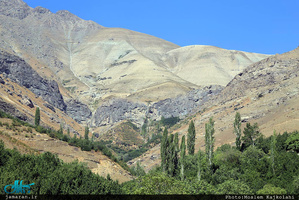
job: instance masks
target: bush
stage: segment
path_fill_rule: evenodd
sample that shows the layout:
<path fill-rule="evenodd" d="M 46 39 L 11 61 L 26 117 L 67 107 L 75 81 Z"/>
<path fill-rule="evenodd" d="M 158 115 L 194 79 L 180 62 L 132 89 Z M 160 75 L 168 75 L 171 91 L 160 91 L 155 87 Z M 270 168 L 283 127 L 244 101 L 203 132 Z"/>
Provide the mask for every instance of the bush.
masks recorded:
<path fill-rule="evenodd" d="M 27 127 L 27 132 L 32 133 L 33 132 L 31 127 Z"/>
<path fill-rule="evenodd" d="M 161 121 L 162 125 L 167 126 L 169 127 L 174 125 L 178 122 L 180 121 L 179 117 L 175 117 L 165 118 L 162 116 Z"/>
<path fill-rule="evenodd" d="M 257 191 L 257 194 L 260 195 L 269 195 L 273 194 L 278 195 L 287 194 L 286 190 L 282 188 L 278 187 L 276 187 L 270 184 L 266 184 L 263 188 Z"/>

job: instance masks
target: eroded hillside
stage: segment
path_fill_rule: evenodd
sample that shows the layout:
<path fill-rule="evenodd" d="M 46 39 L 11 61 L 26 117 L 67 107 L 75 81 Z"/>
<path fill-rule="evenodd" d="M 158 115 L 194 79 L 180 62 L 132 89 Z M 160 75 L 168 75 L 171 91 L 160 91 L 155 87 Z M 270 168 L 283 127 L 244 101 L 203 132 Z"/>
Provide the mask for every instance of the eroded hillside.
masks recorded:
<path fill-rule="evenodd" d="M 278 133 L 289 132 L 298 130 L 298 117 L 299 105 L 298 101 L 299 89 L 298 85 L 299 81 L 299 48 L 294 50 L 280 55 L 276 55 L 251 65 L 240 73 L 218 94 L 214 96 L 202 106 L 206 111 L 198 114 L 192 118 L 194 121 L 196 129 L 196 152 L 199 148 L 204 149 L 205 141 L 204 142 L 205 126 L 211 116 L 215 121 L 215 146 L 217 147 L 228 143 L 235 146 L 235 136 L 233 133 L 233 123 L 236 112 L 240 112 L 242 119 L 242 130 L 246 123 L 258 123 L 261 133 L 266 136 L 272 135 L 274 130 Z M 158 145 L 140 157 L 128 162 L 129 165 L 136 164 L 137 161 L 140 161 L 147 171 L 160 164 L 160 145 Z M 172 133 L 178 132 L 180 136 L 187 134 L 188 124 L 183 123 L 180 128 L 172 131 Z"/>

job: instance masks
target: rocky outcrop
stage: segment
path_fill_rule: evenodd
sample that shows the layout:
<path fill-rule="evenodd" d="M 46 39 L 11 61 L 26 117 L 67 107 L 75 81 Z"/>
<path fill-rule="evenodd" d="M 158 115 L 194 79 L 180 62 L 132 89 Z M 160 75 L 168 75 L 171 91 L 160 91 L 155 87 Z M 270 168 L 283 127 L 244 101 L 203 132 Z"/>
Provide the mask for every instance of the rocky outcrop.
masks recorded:
<path fill-rule="evenodd" d="M 174 117 L 178 117 L 183 118 L 188 115 L 199 111 L 201 106 L 210 99 L 210 97 L 217 94 L 222 90 L 223 86 L 208 86 L 201 89 L 194 90 L 190 91 L 187 95 L 181 95 L 175 98 L 169 98 L 158 102 L 151 105 L 144 105 L 146 104 L 132 102 L 124 99 L 114 99 L 102 105 L 97 109 L 93 118 L 92 126 L 102 126 L 111 125 L 115 123 L 123 120 L 128 119 L 134 122 L 138 125 L 142 125 L 143 121 L 147 117 L 153 120 L 160 120 L 163 115 L 165 118 Z"/>
<path fill-rule="evenodd" d="M 102 126 L 111 125 L 114 123 L 121 121 L 125 119 L 129 119 L 133 121 L 138 124 L 142 123 L 144 119 L 143 119 L 147 110 L 147 106 L 145 104 L 137 103 L 132 102 L 124 99 L 113 99 L 108 102 L 105 103 L 98 108 L 95 113 L 93 117 L 92 124 L 94 126 Z"/>
<path fill-rule="evenodd" d="M 66 113 L 76 121 L 79 123 L 83 123 L 82 122 L 87 120 L 91 118 L 92 117 L 92 113 L 88 106 L 76 100 L 72 99 L 66 101 L 67 108 L 66 109 Z"/>
<path fill-rule="evenodd" d="M 42 97 L 46 101 L 55 107 L 59 108 L 60 110 L 65 111 L 66 109 L 66 105 L 61 94 L 59 90 L 58 84 L 53 80 L 47 80 L 43 78 L 35 71 L 22 59 L 16 56 L 0 50 L 0 71 L 3 75 L 22 86 L 26 87 L 36 95 Z"/>
<path fill-rule="evenodd" d="M 31 8 L 25 3 L 21 0 L 1 0 L 0 3 L 0 12 L 3 16 L 4 15 L 14 18 L 23 19 L 27 17 L 30 13 L 31 12 Z"/>
<path fill-rule="evenodd" d="M 26 95 L 24 96 L 20 95 L 21 97 L 22 98 L 18 101 L 24 105 L 29 106 L 27 107 L 33 108 L 34 106 L 34 105 L 30 98 L 29 99 Z"/>
<path fill-rule="evenodd" d="M 0 97 L 0 110 L 1 110 L 21 120 L 26 121 L 28 120 L 28 117 L 24 114 L 22 113 L 16 108 L 12 105 L 8 103 Z"/>
<path fill-rule="evenodd" d="M 158 102 L 152 105 L 150 109 L 149 114 L 152 118 L 156 119 L 160 119 L 162 115 L 166 118 L 173 117 L 178 117 L 183 118 L 183 117 L 192 113 L 197 112 L 200 110 L 201 105 L 202 105 L 209 100 L 209 98 L 213 96 L 213 95 L 217 95 L 223 88 L 222 86 L 208 86 L 201 89 L 192 90 L 188 93 L 185 95 L 181 95 L 175 98 L 169 98 Z"/>
<path fill-rule="evenodd" d="M 260 98 L 267 93 L 271 93 L 275 90 L 279 90 L 284 87 L 287 80 L 292 79 L 299 76 L 299 58 L 298 60 L 299 52 L 299 47 L 294 50 L 281 55 L 278 55 L 270 57 L 247 67 L 244 71 L 235 76 L 228 84 L 226 88 L 221 92 L 222 93 L 214 98 L 216 98 L 213 103 L 221 102 L 223 103 L 237 98 L 242 97 L 247 95 L 256 89 L 266 88 L 275 85 L 280 86 L 270 89 L 266 89 L 262 93 L 256 94 L 258 96 L 255 98 Z"/>

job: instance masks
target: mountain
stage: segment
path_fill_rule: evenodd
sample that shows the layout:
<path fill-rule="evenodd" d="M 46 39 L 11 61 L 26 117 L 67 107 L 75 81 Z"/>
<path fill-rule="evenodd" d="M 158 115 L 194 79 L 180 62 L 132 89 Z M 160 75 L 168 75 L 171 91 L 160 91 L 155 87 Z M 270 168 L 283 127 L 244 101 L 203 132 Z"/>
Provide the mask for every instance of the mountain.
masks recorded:
<path fill-rule="evenodd" d="M 204 145 L 205 125 L 211 116 L 215 121 L 215 148 L 225 144 L 235 145 L 235 136 L 233 133 L 233 124 L 236 112 L 241 113 L 242 125 L 242 131 L 247 123 L 258 123 L 261 133 L 266 136 L 272 135 L 274 130 L 278 133 L 290 132 L 298 130 L 298 117 L 299 105 L 298 101 L 299 93 L 299 47 L 294 50 L 283 54 L 278 54 L 253 64 L 246 68 L 232 79 L 222 91 L 212 97 L 201 106 L 204 112 L 198 113 L 192 117 L 194 121 L 196 129 L 196 152 L 199 148 L 204 149 Z M 143 155 L 128 162 L 129 165 L 136 164 L 137 161 L 140 161 L 147 171 L 160 164 L 160 147 L 158 144 Z M 179 132 L 180 137 L 187 134 L 189 121 L 183 121 L 179 127 L 171 130 L 171 133 Z"/>
<path fill-rule="evenodd" d="M 200 46 L 180 47 L 174 44 L 152 36 L 120 28 L 106 28 L 91 21 L 85 21 L 67 11 L 60 11 L 53 13 L 44 8 L 38 7 L 33 9 L 21 1 L 1 0 L 0 20 L 1 24 L 0 43 L 3 48 L 16 54 L 24 59 L 39 73 L 51 79 L 55 79 L 62 84 L 64 88 L 68 89 L 71 96 L 75 97 L 92 108 L 96 107 L 111 97 L 126 98 L 143 102 L 148 100 L 157 101 L 183 94 L 202 85 L 225 85 L 231 80 L 233 76 L 249 64 L 253 63 L 269 56 L 235 51 L 231 51 L 209 46 Z M 157 94 L 161 89 L 164 93 Z M 210 77 L 215 77 L 217 74 L 217 79 Z"/>
<path fill-rule="evenodd" d="M 191 82 L 192 83 L 198 85 L 218 85 L 225 86 L 234 76 L 240 72 L 246 67 L 269 56 L 261 54 L 253 53 L 249 53 L 240 51 L 232 50 L 228 50 L 212 46 L 200 45 L 195 45 L 178 48 L 167 52 L 166 57 L 166 61 L 171 69 L 172 68 L 174 73 L 180 77 Z"/>
<path fill-rule="evenodd" d="M 92 21 L 84 20 L 65 10 L 54 13 L 43 7 L 31 8 L 21 0 L 0 0 L 0 84 L 1 88 L 0 109 L 28 122 L 33 123 L 35 108 L 40 106 L 43 125 L 57 130 L 62 123 L 65 129 L 70 128 L 72 135 L 84 135 L 84 126 L 89 126 L 91 132 L 113 144 L 129 145 L 131 150 L 140 148 L 141 144 L 150 140 L 151 135 L 138 135 L 145 126 L 150 131 L 161 118 L 181 120 L 172 130 L 179 132 L 181 136 L 187 132 L 188 120 L 194 118 L 197 131 L 197 149 L 203 145 L 204 123 L 213 115 L 216 122 L 216 145 L 235 142 L 232 132 L 232 123 L 235 112 L 240 111 L 244 122 L 259 122 L 262 131 L 267 135 L 271 134 L 273 127 L 280 131 L 292 129 L 295 123 L 297 89 L 295 76 L 298 57 L 298 49 L 288 53 L 274 56 L 233 50 L 228 50 L 217 47 L 204 45 L 196 45 L 183 47 L 153 36 L 121 28 L 106 28 Z M 159 156 L 159 146 L 155 146 L 148 156 L 147 161 L 157 164 Z M 271 122 L 272 117 L 278 122 Z M 285 114 L 278 115 L 279 111 Z M 132 141 L 127 140 L 132 136 Z"/>

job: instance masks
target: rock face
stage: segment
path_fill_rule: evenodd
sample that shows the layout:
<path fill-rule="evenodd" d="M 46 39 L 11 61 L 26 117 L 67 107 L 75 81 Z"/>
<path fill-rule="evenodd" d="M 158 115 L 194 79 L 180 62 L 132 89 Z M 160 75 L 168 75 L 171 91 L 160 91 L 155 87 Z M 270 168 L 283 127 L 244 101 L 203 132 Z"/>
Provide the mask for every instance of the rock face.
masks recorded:
<path fill-rule="evenodd" d="M 26 18 L 30 13 L 30 9 L 31 10 L 29 6 L 21 0 L 1 0 L 0 3 L 0 13 L 2 13 L 2 14 L 13 18 L 22 19 Z"/>
<path fill-rule="evenodd" d="M 160 119 L 162 115 L 166 118 L 173 117 L 178 117 L 182 118 L 187 115 L 196 112 L 200 110 L 201 105 L 202 105 L 210 99 L 213 95 L 217 95 L 223 88 L 222 86 L 207 86 L 200 89 L 192 90 L 185 95 L 181 95 L 175 98 L 169 98 L 158 102 L 153 104 L 153 105 L 150 109 L 150 114 L 151 118 L 158 119 Z"/>
<path fill-rule="evenodd" d="M 12 105 L 8 103 L 0 97 L 0 110 L 2 110 L 7 113 L 8 113 L 13 116 L 21 120 L 26 121 L 28 120 L 28 117 L 24 114 L 22 113 L 16 108 Z"/>
<path fill-rule="evenodd" d="M 58 85 L 55 81 L 50 81 L 43 78 L 36 73 L 25 61 L 18 57 L 10 54 L 6 52 L 0 50 L 0 72 L 9 78 L 13 81 L 27 88 L 37 95 L 42 97 L 47 102 L 63 111 L 67 110 L 66 109 L 66 105 L 61 94 L 59 90 Z"/>
<path fill-rule="evenodd" d="M 93 121 L 92 125 L 95 126 L 103 126 L 115 123 L 125 119 L 129 119 L 135 122 L 136 123 L 141 124 L 143 119 L 143 118 L 139 116 L 145 116 L 145 114 L 147 110 L 147 106 L 144 104 L 136 103 L 123 99 L 114 99 L 107 102 L 105 103 L 98 108 L 95 113 L 93 117 Z"/>
<path fill-rule="evenodd" d="M 20 103 L 21 103 L 31 108 L 35 107 L 34 106 L 33 101 L 32 103 L 31 99 L 26 96 L 22 96 L 22 100 L 21 98 Z"/>
<path fill-rule="evenodd" d="M 237 75 L 229 82 L 227 86 L 221 93 L 221 95 L 217 96 L 217 101 L 223 103 L 230 100 L 245 96 L 250 93 L 255 89 L 266 88 L 262 93 L 257 94 L 257 98 L 261 98 L 266 94 L 282 88 L 280 87 L 285 87 L 284 82 L 286 83 L 289 79 L 293 79 L 299 76 L 299 48 L 281 55 L 276 55 L 263 60 L 252 65 L 247 68 L 243 71 Z M 280 86 L 275 88 L 270 89 L 266 89 L 274 85 Z"/>
<path fill-rule="evenodd" d="M 98 108 L 94 116 L 93 121 L 93 126 L 103 126 L 115 123 L 123 120 L 128 119 L 134 122 L 139 125 L 141 125 L 146 117 L 148 117 L 153 120 L 160 120 L 162 116 L 166 118 L 173 117 L 178 117 L 183 118 L 187 115 L 195 112 L 199 110 L 201 106 L 206 102 L 214 95 L 218 94 L 222 90 L 223 86 L 207 86 L 200 89 L 190 91 L 187 95 L 181 95 L 175 98 L 169 98 L 158 102 L 151 105 L 149 104 L 135 103 L 131 101 L 124 99 L 114 99 L 104 104 Z"/>
<path fill-rule="evenodd" d="M 91 118 L 92 114 L 92 113 L 88 107 L 88 106 L 76 100 L 71 99 L 66 101 L 67 108 L 66 109 L 66 113 L 76 121 L 80 123 L 87 120 Z"/>

